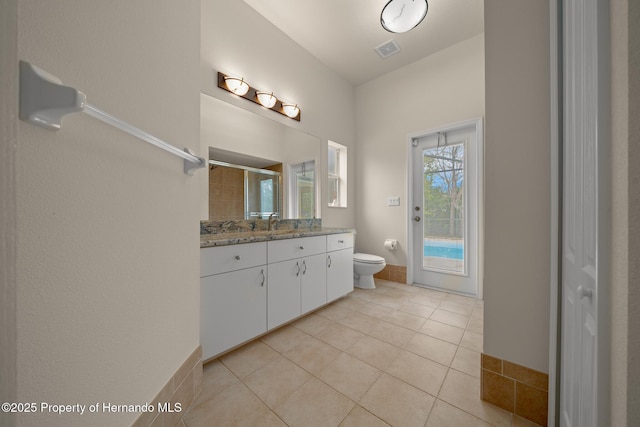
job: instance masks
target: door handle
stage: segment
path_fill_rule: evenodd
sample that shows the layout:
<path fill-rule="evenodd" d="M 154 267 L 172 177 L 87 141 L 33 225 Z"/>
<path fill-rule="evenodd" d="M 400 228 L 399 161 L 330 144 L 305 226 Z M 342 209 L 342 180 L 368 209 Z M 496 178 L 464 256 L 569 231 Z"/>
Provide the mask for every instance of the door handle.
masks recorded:
<path fill-rule="evenodd" d="M 419 216 L 415 216 L 414 219 L 414 221 L 419 222 L 421 221 L 421 217 Z"/>
<path fill-rule="evenodd" d="M 580 285 L 577 289 L 577 293 L 580 298 L 586 298 L 591 299 L 593 295 L 593 291 L 590 289 L 584 288 Z"/>

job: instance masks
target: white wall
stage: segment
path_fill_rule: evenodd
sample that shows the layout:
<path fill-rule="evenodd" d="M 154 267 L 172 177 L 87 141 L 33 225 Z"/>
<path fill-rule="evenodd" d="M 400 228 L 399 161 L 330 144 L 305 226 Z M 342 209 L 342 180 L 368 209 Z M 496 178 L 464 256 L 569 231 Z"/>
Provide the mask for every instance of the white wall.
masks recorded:
<path fill-rule="evenodd" d="M 418 132 L 465 120 L 484 116 L 484 36 L 481 34 L 358 87 L 356 91 L 356 118 L 357 128 L 356 181 L 357 229 L 356 250 L 385 257 L 388 264 L 406 266 L 407 262 L 407 177 L 408 135 Z M 385 238 L 398 239 L 399 247 L 394 253 L 384 249 Z M 390 196 L 401 196 L 400 207 L 386 207 L 386 198 Z"/>
<path fill-rule="evenodd" d="M 515 1 L 485 0 L 486 121 L 485 136 L 485 198 L 484 353 L 548 373 L 549 347 L 550 207 L 549 6 L 547 2 L 521 0 Z"/>
<path fill-rule="evenodd" d="M 260 115 L 316 136 L 321 139 L 322 167 L 321 217 L 325 226 L 353 227 L 355 223 L 355 184 L 350 179 L 348 208 L 327 208 L 326 181 L 327 141 L 332 140 L 345 145 L 355 152 L 354 88 L 326 67 L 245 3 L 237 0 L 202 0 L 201 19 L 202 30 L 201 53 L 201 90 L 207 94 L 219 98 Z M 217 71 L 242 77 L 255 88 L 272 91 L 282 100 L 296 102 L 301 107 L 301 121 L 297 122 L 246 100 L 237 97 L 217 87 Z M 203 179 L 201 183 L 201 196 L 206 198 L 208 183 Z M 354 156 L 350 156 L 349 167 L 351 175 L 355 170 Z"/>
<path fill-rule="evenodd" d="M 65 117 L 61 131 L 54 132 L 18 121 L 17 178 L 17 377 L 19 402 L 140 404 L 150 402 L 199 344 L 199 251 L 198 247 L 199 179 L 184 174 L 182 160 L 81 113 Z M 18 41 L 19 56 L 85 92 L 89 102 L 175 145 L 199 151 L 199 2 L 177 2 L 170 0 L 109 1 L 21 0 L 19 4 Z M 40 413 L 19 415 L 19 426 L 130 425 L 139 414 L 55 415 Z"/>
<path fill-rule="evenodd" d="M 201 94 L 201 133 L 202 153 L 207 153 L 210 146 L 220 149 L 275 161 L 282 161 L 284 154 L 282 141 L 287 128 L 276 122 L 267 119 L 213 97 Z M 202 200 L 201 205 L 208 206 L 208 196 Z M 208 214 L 200 216 L 204 219 L 208 218 Z"/>

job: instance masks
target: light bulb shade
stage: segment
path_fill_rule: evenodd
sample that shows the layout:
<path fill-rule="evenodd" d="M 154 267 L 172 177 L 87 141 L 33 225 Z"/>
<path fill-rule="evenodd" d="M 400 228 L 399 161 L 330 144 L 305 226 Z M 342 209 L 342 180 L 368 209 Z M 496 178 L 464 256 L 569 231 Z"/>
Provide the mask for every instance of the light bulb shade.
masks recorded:
<path fill-rule="evenodd" d="M 427 0 L 390 0 L 385 6 L 382 11 L 380 19 L 382 25 L 387 31 L 395 33 L 401 33 L 406 32 L 416 27 L 426 16 L 428 9 L 428 5 Z"/>
<path fill-rule="evenodd" d="M 277 98 L 273 95 L 273 91 L 272 93 L 257 91 L 256 94 L 257 99 L 260 104 L 267 108 L 271 108 L 276 104 L 277 100 Z"/>
<path fill-rule="evenodd" d="M 299 107 L 295 104 L 288 104 L 282 103 L 282 108 L 284 112 L 288 117 L 293 118 L 297 117 L 300 111 Z"/>
<path fill-rule="evenodd" d="M 249 90 L 249 86 L 243 79 L 239 79 L 234 77 L 224 77 L 225 84 L 230 91 L 237 95 L 242 96 L 246 94 Z"/>

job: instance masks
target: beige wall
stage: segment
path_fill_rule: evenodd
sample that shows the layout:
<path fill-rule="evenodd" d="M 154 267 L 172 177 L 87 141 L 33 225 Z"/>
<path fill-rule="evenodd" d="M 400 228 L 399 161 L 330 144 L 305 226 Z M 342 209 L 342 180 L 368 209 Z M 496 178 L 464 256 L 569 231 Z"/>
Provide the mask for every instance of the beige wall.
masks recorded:
<path fill-rule="evenodd" d="M 626 26 L 628 6 L 628 0 L 611 1 L 612 26 L 612 46 L 611 69 L 612 81 L 611 94 L 612 116 L 612 148 L 611 152 L 612 164 L 612 191 L 611 195 L 612 217 L 612 251 L 611 264 L 612 284 L 611 297 L 612 305 L 611 320 L 612 328 L 610 342 L 612 346 L 611 359 L 611 413 L 613 425 L 627 426 L 627 401 L 626 397 L 628 390 L 627 376 L 628 368 L 628 332 L 629 260 L 628 256 L 629 246 L 628 236 L 629 230 L 628 214 L 629 210 L 628 178 L 629 168 L 628 150 L 629 132 L 628 112 L 629 106 L 628 33 L 630 29 Z"/>
<path fill-rule="evenodd" d="M 16 176 L 15 172 L 17 127 L 15 116 L 18 106 L 17 67 L 15 67 L 17 60 L 17 0 L 0 1 L 0 402 L 15 402 L 17 390 L 16 375 L 16 271 Z M 15 415 L 8 413 L 0 412 L 0 425 L 10 427 L 15 426 Z"/>
<path fill-rule="evenodd" d="M 354 90 L 352 86 L 326 67 L 245 3 L 237 0 L 202 0 L 201 19 L 202 31 L 200 79 L 203 92 L 273 120 L 316 136 L 321 139 L 321 171 L 322 175 L 321 214 L 323 225 L 332 226 L 353 227 L 355 223 L 355 189 L 354 180 L 349 180 L 348 197 L 348 208 L 327 208 L 326 181 L 327 141 L 332 140 L 349 147 L 349 174 L 355 174 L 355 145 Z M 301 121 L 297 122 L 217 88 L 217 71 L 242 77 L 254 87 L 272 91 L 282 100 L 297 102 L 301 109 Z M 207 194 L 206 181 L 202 181 L 201 191 L 204 198 Z"/>
<path fill-rule="evenodd" d="M 629 295 L 627 301 L 629 307 L 628 332 L 629 369 L 627 379 L 640 379 L 640 303 L 640 286 L 640 222 L 640 166 L 640 119 L 640 55 L 640 1 L 629 1 L 627 24 L 629 31 L 629 110 L 627 118 L 629 125 L 629 137 L 628 141 L 629 153 L 629 184 L 627 188 L 629 196 L 629 276 L 628 280 L 629 288 Z M 628 392 L 628 425 L 640 425 L 640 383 L 636 381 L 630 381 Z"/>
<path fill-rule="evenodd" d="M 198 247 L 199 179 L 184 174 L 182 160 L 81 113 L 64 117 L 62 129 L 54 132 L 18 121 L 17 176 L 17 400 L 21 402 L 142 404 L 151 401 L 199 344 L 199 251 Z M 199 151 L 199 2 L 176 2 L 169 0 L 111 1 L 19 0 L 18 42 L 19 56 L 85 92 L 89 102 L 175 145 Z M 138 417 L 136 413 L 53 416 L 45 413 L 19 415 L 18 426 L 129 425 Z"/>
<path fill-rule="evenodd" d="M 356 158 L 357 204 L 357 227 L 356 250 L 385 257 L 388 264 L 406 266 L 407 262 L 407 177 L 408 135 L 453 123 L 484 116 L 484 38 L 481 34 L 358 87 L 356 93 L 357 153 Z M 388 238 L 398 239 L 399 247 L 394 253 L 384 249 L 384 241 Z M 401 205 L 397 207 L 387 207 L 385 199 L 390 196 L 400 196 Z"/>
<path fill-rule="evenodd" d="M 640 170 L 637 166 L 640 161 L 640 123 L 637 119 L 640 114 L 640 30 L 637 24 L 640 19 L 640 4 L 634 1 L 622 0 L 611 0 L 612 84 L 611 90 L 612 100 L 612 269 L 611 374 L 611 412 L 611 425 L 630 426 L 640 425 L 640 384 L 632 379 L 640 377 L 640 309 L 637 303 L 640 299 L 640 291 L 637 285 L 640 281 L 640 196 L 637 187 L 640 182 Z"/>
<path fill-rule="evenodd" d="M 549 2 L 521 0 L 515 1 L 485 0 L 486 125 L 485 154 L 485 263 L 484 289 L 485 293 L 484 353 L 547 373 L 549 357 L 550 198 L 549 27 Z"/>

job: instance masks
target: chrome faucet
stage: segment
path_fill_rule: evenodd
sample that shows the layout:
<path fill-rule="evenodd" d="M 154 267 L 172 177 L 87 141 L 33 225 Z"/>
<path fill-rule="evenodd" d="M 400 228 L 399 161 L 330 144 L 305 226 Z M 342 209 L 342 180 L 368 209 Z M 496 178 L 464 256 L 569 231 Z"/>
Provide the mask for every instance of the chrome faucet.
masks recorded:
<path fill-rule="evenodd" d="M 272 218 L 274 217 L 274 215 L 278 216 L 278 214 L 274 212 L 269 215 L 268 223 L 268 227 L 267 231 L 271 231 L 272 229 L 273 224 L 277 223 L 277 218 Z"/>

